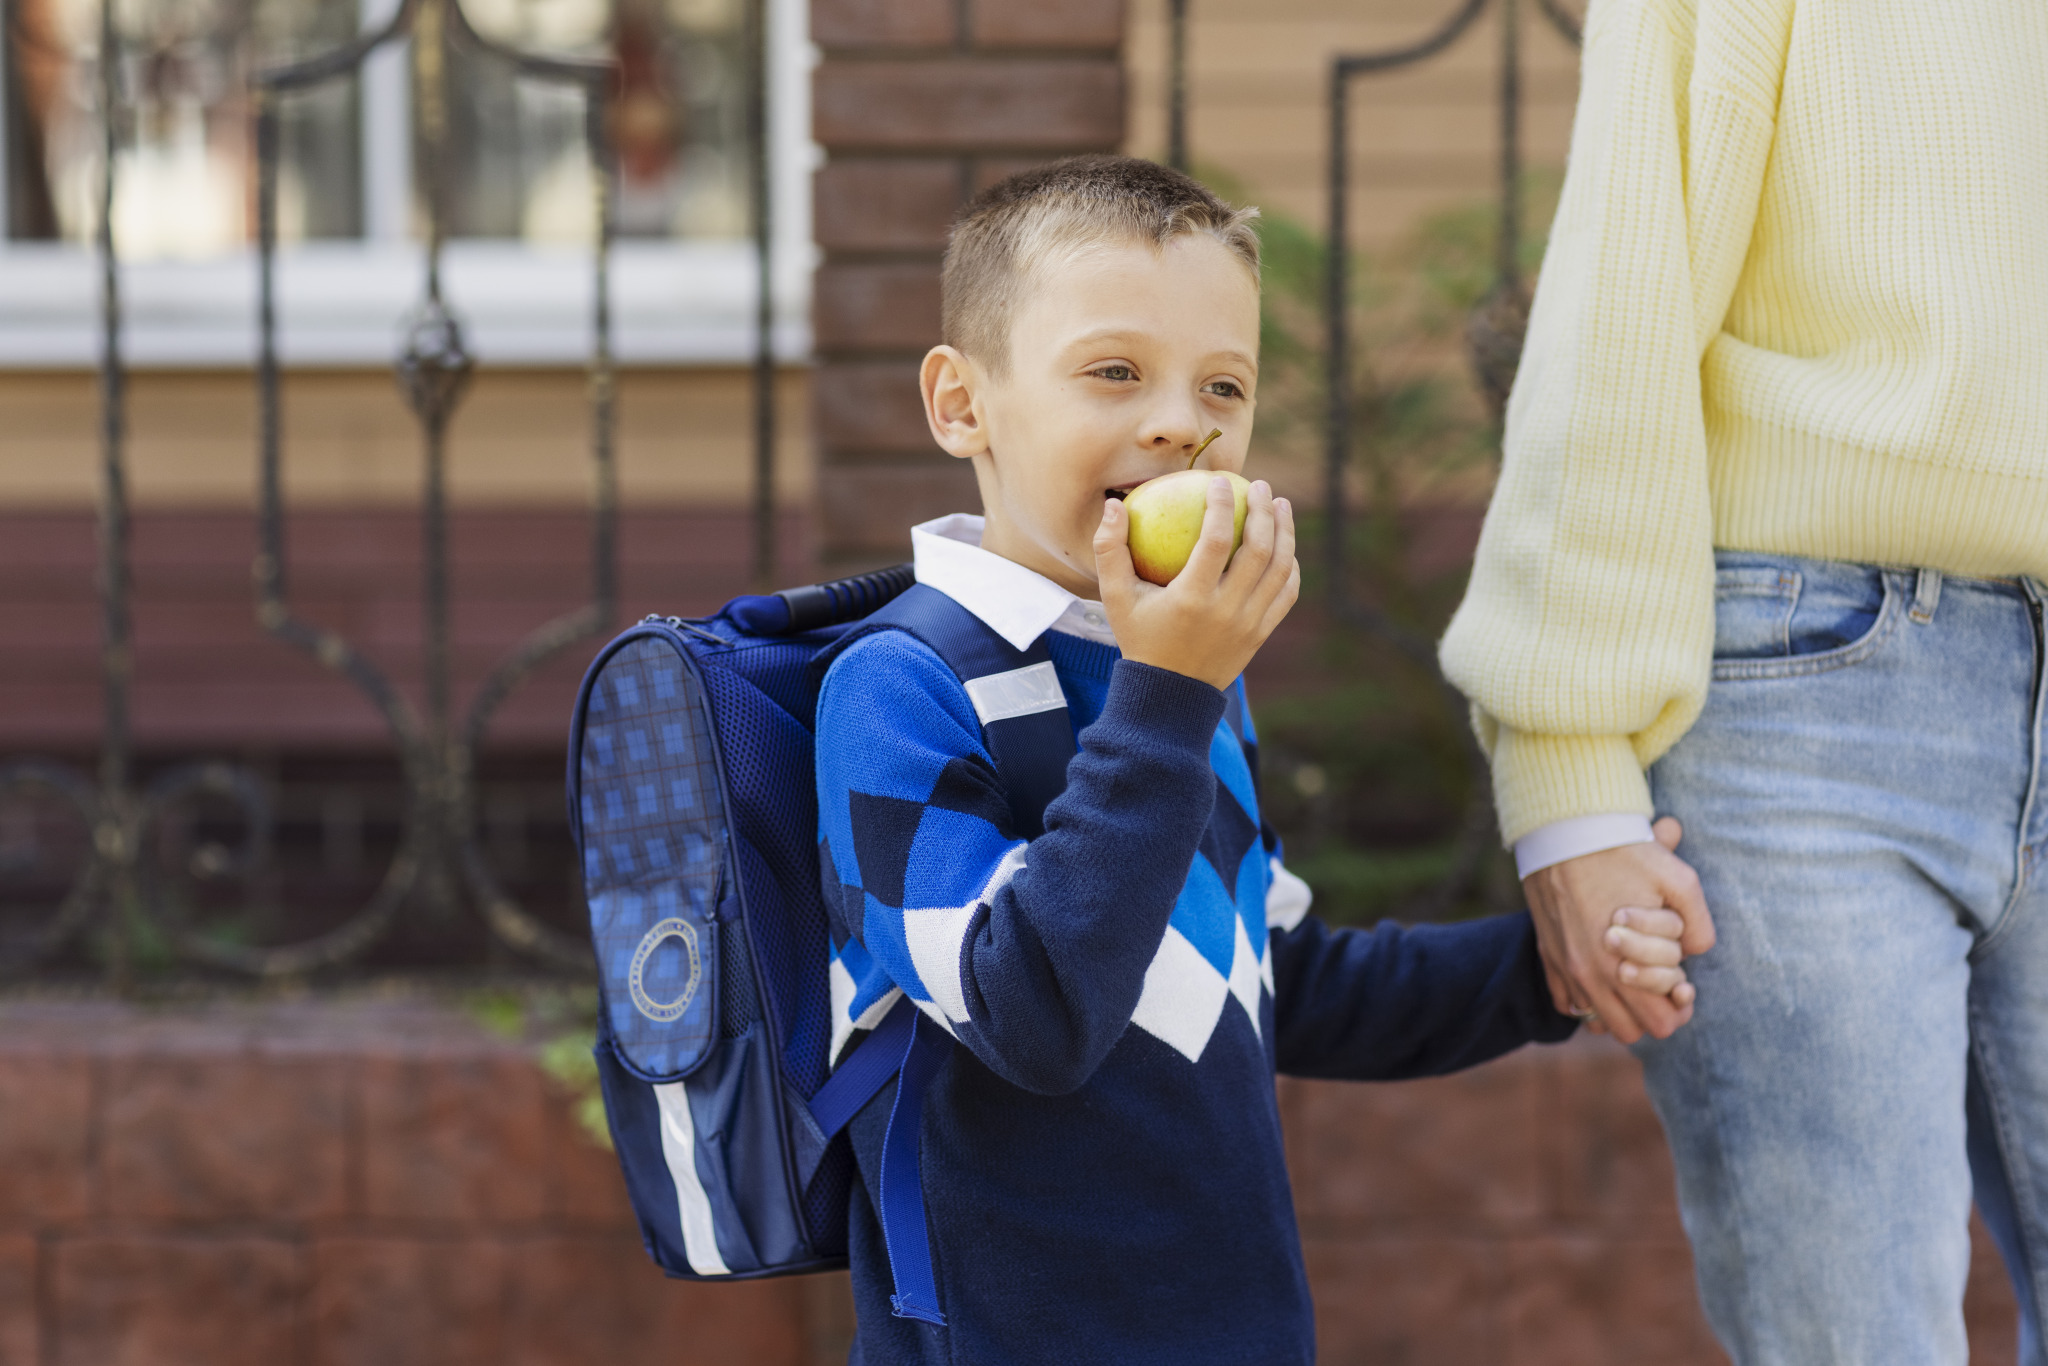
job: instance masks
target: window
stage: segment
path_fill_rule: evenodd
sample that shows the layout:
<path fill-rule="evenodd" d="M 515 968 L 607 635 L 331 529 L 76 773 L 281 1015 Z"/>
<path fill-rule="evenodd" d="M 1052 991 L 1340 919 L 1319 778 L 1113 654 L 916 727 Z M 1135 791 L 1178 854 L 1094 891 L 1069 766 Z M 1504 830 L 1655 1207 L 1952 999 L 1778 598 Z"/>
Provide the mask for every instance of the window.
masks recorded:
<path fill-rule="evenodd" d="M 620 237 L 728 241 L 748 233 L 746 134 L 747 73 L 741 0 L 619 0 L 610 14 L 601 0 L 485 0 L 467 11 L 482 33 L 514 47 L 595 54 L 604 50 L 607 26 L 622 79 L 607 114 L 621 173 L 614 220 Z M 450 165 L 456 179 L 447 197 L 454 236 L 586 242 L 591 231 L 582 101 L 576 93 L 513 78 L 499 63 L 458 53 Z"/>
<path fill-rule="evenodd" d="M 243 75 L 252 65 L 287 60 L 347 41 L 356 29 L 351 11 L 312 0 L 271 0 L 251 6 L 234 0 L 184 0 L 180 3 L 116 4 L 115 23 L 127 57 L 120 75 L 133 103 L 117 156 L 116 230 L 122 254 L 130 260 L 205 259 L 245 243 L 253 187 Z M 92 0 L 11 0 L 14 29 L 8 85 L 8 236 L 11 241 L 91 242 L 98 223 L 103 135 L 99 117 L 98 5 Z M 359 83 L 351 81 L 324 89 L 292 107 L 283 133 L 287 154 L 280 189 L 281 223 L 292 237 L 350 238 L 360 234 Z"/>
<path fill-rule="evenodd" d="M 624 361 L 734 361 L 749 353 L 754 264 L 748 217 L 744 0 L 467 0 L 465 14 L 484 35 L 522 50 L 616 58 L 621 74 L 604 113 L 617 159 L 614 274 L 615 346 Z M 113 0 L 129 112 L 118 143 L 113 227 L 122 260 L 127 351 L 138 364 L 245 364 L 254 354 L 254 174 L 248 72 L 333 48 L 389 16 L 394 0 L 206 0 Z M 589 242 L 595 229 L 580 91 L 526 79 L 484 55 L 456 54 L 444 168 L 447 291 L 481 360 L 574 364 L 589 351 Z M 356 75 L 283 100 L 279 197 L 281 348 L 288 364 L 388 363 L 396 349 L 397 319 L 418 296 L 424 216 L 414 163 L 408 47 L 380 48 Z M 4 245 L 0 245 L 0 364 L 92 364 L 97 352 L 95 238 L 100 197 L 99 0 L 5 0 L 13 18 L 4 71 Z M 809 257 L 808 49 L 802 0 L 770 0 L 778 350 L 803 353 Z"/>

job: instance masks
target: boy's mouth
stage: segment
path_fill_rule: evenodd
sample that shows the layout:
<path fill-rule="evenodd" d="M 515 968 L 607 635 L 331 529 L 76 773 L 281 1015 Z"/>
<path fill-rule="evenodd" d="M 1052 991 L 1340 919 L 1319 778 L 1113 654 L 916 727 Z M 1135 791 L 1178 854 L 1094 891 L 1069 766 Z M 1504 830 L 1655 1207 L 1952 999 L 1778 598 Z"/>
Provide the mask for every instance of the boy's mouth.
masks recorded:
<path fill-rule="evenodd" d="M 1107 488 L 1103 491 L 1106 497 L 1120 501 L 1125 499 L 1130 492 L 1146 481 L 1142 480 L 1132 480 L 1120 485 Z"/>

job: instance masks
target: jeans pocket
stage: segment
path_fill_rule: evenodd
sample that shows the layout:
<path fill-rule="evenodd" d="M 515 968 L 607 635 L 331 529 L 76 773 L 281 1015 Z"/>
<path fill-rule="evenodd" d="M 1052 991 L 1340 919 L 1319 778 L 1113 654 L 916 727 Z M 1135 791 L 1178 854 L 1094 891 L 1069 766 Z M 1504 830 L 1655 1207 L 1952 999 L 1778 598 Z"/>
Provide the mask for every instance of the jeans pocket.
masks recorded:
<path fill-rule="evenodd" d="M 1716 631 L 1713 676 L 1717 681 L 1808 676 L 1854 665 L 1873 655 L 1896 626 L 1902 600 L 1893 575 L 1872 566 L 1779 557 L 1725 556 L 1718 560 L 1716 578 Z"/>
<path fill-rule="evenodd" d="M 1724 660 L 1775 658 L 1792 654 L 1790 628 L 1801 587 L 1801 577 L 1795 569 L 1758 564 L 1717 567 L 1715 587 L 1715 633 L 1714 656 L 1717 663 Z"/>

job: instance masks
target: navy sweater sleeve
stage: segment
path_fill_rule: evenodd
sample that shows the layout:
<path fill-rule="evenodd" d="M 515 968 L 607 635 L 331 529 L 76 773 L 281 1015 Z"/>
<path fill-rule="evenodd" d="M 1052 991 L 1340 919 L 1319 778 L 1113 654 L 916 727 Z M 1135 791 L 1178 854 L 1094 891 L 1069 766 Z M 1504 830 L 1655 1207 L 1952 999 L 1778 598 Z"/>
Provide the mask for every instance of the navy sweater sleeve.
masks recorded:
<path fill-rule="evenodd" d="M 838 880 L 840 926 L 855 944 L 840 955 L 867 973 L 853 988 L 867 1001 L 883 977 L 944 1026 L 986 1066 L 1015 1085 L 1046 1095 L 1072 1091 L 1088 1081 L 1129 1023 L 1211 811 L 1216 784 L 1208 752 L 1225 704 L 1223 694 L 1196 679 L 1119 660 L 1099 719 L 1080 734 L 1064 793 L 1045 810 L 1045 834 L 1027 844 L 1012 831 L 1009 809 L 965 689 L 937 656 L 907 635 L 891 632 L 863 639 L 833 663 L 821 693 L 817 718 L 818 793 L 827 867 Z"/>
<path fill-rule="evenodd" d="M 1555 1042 L 1570 1036 L 1577 1023 L 1552 1007 L 1536 948 L 1532 922 L 1526 912 L 1465 922 L 1405 927 L 1386 921 L 1370 929 L 1333 929 L 1311 915 L 1292 929 L 1272 931 L 1277 1070 L 1299 1076 L 1359 1080 L 1388 1080 L 1441 1074 L 1489 1060 L 1529 1042 Z"/>

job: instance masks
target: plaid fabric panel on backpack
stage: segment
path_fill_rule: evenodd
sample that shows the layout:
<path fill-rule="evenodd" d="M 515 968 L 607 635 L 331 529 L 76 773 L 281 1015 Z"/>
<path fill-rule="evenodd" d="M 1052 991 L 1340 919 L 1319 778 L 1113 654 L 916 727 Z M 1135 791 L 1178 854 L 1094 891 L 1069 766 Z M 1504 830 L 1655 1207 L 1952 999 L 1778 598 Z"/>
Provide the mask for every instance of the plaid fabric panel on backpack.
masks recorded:
<path fill-rule="evenodd" d="M 621 649 L 606 665 L 591 696 L 581 761 L 581 811 L 585 873 L 597 960 L 605 980 L 609 1027 L 626 1061 L 648 1077 L 675 1077 L 695 1066 L 718 1036 L 718 957 L 716 909 L 721 892 L 726 836 L 713 744 L 699 688 L 671 646 L 646 637 Z"/>

